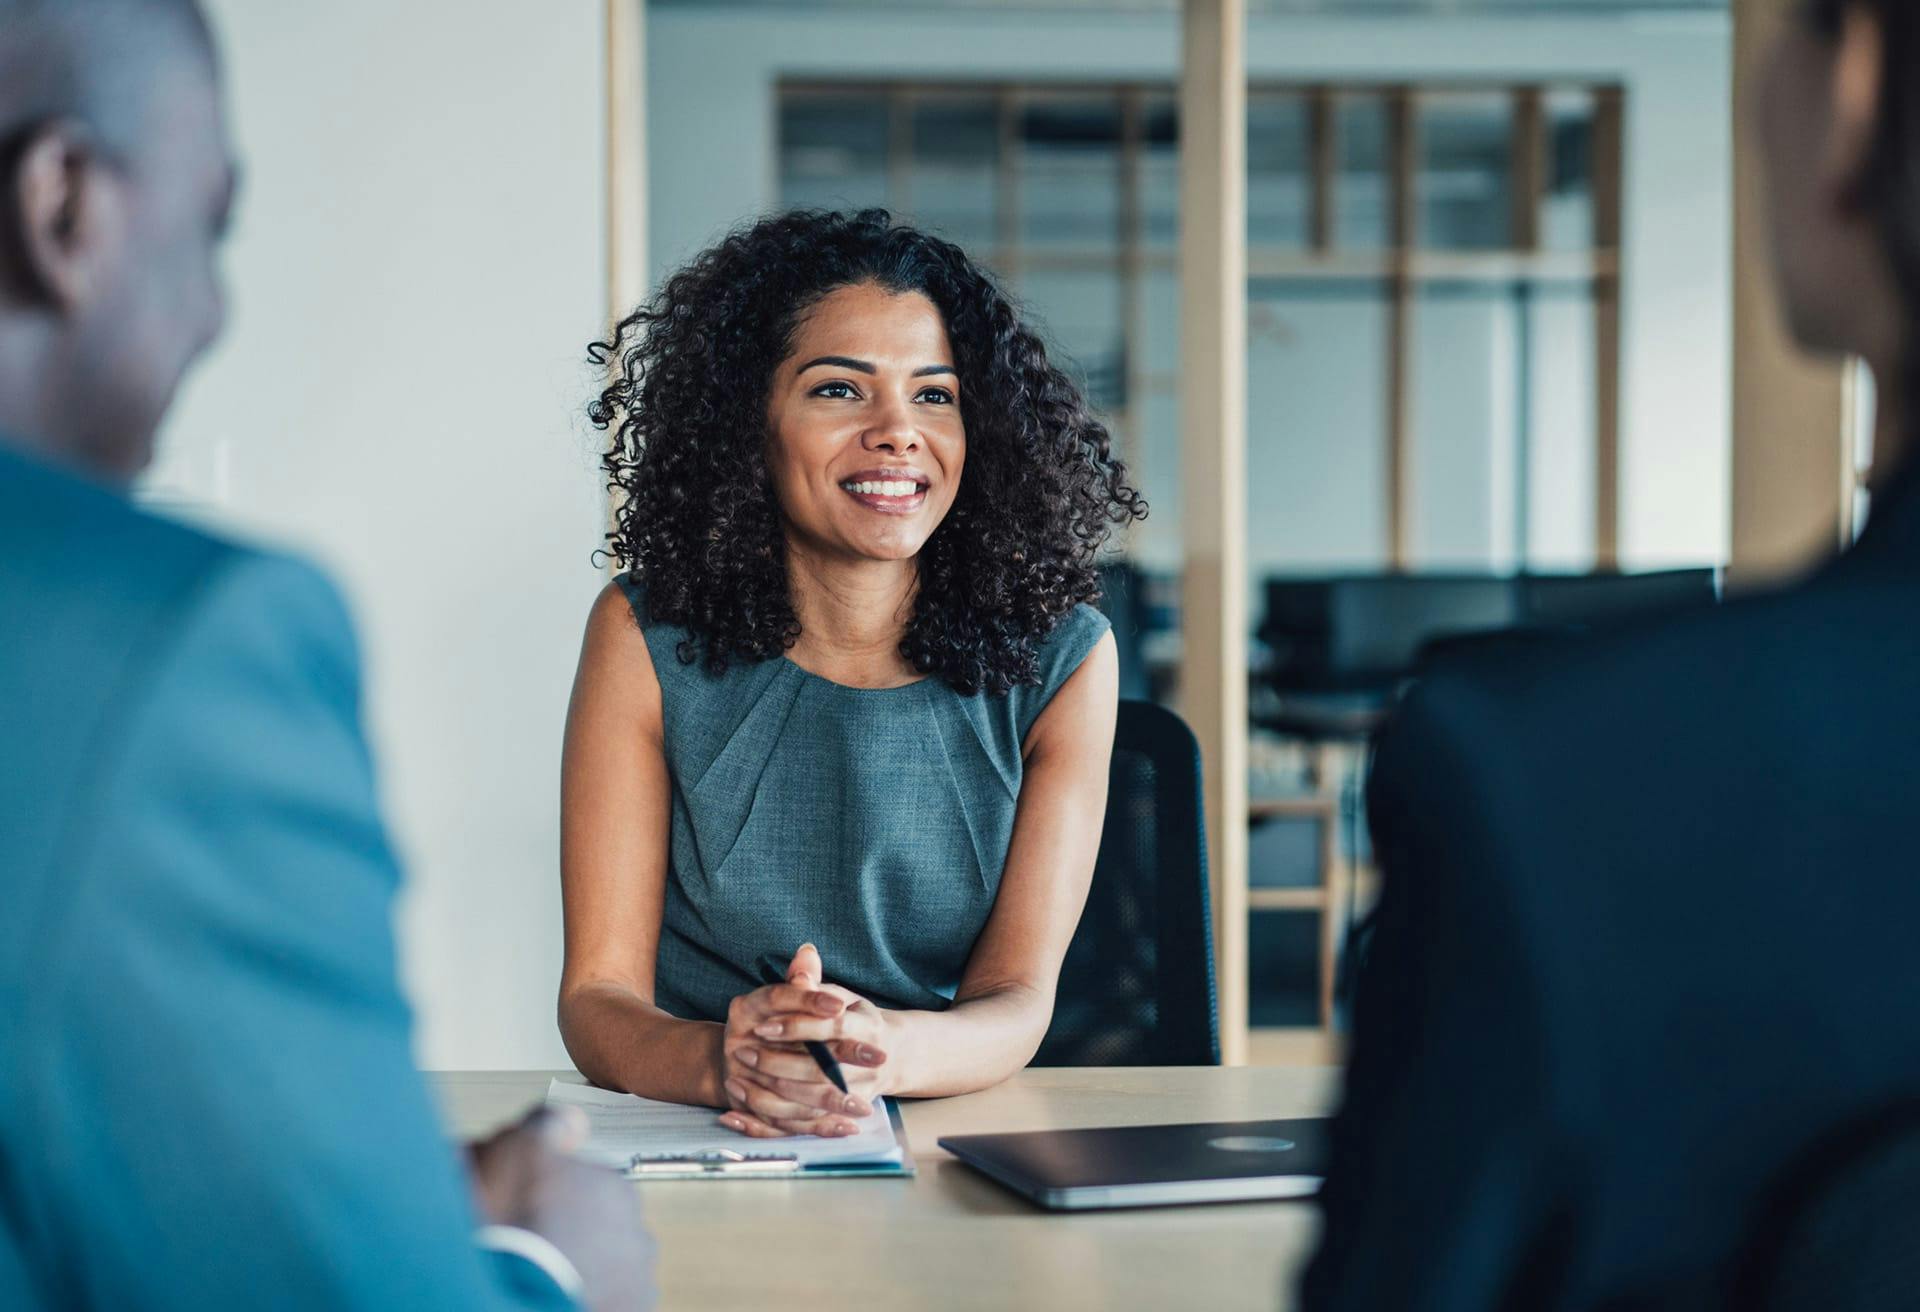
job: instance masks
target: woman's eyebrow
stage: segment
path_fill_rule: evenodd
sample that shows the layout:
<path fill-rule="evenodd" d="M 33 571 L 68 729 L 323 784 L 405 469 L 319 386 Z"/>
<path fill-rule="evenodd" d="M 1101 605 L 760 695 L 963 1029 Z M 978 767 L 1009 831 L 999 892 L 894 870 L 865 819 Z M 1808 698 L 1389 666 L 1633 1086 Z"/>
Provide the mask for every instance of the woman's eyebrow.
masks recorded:
<path fill-rule="evenodd" d="M 823 366 L 847 369 L 873 376 L 879 372 L 873 363 L 844 356 L 828 355 L 814 358 L 802 365 L 795 371 L 797 375 L 813 368 Z M 911 376 L 920 377 L 944 374 L 957 376 L 957 372 L 952 366 L 943 364 L 931 364 L 916 369 Z"/>
<path fill-rule="evenodd" d="M 877 374 L 877 369 L 872 363 L 842 356 L 829 355 L 818 357 L 800 366 L 796 373 L 803 373 L 810 369 L 821 366 L 844 368 L 870 375 Z"/>

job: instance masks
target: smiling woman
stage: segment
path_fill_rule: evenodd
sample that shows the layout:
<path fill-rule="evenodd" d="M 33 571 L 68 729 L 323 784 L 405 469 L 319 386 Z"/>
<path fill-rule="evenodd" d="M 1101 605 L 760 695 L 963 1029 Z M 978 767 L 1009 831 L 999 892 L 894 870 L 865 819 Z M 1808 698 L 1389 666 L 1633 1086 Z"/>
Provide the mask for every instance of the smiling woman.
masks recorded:
<path fill-rule="evenodd" d="M 655 615 L 688 624 L 709 667 L 780 656 L 801 636 L 787 577 L 788 526 L 774 497 L 776 454 L 765 446 L 773 404 L 791 405 L 801 362 L 839 355 L 841 374 L 809 371 L 809 384 L 840 384 L 823 399 L 873 404 L 872 375 L 845 362 L 876 364 L 856 354 L 804 346 L 834 339 L 833 327 L 897 299 L 889 325 L 920 319 L 924 340 L 913 344 L 873 325 L 895 366 L 911 344 L 939 355 L 911 361 L 914 368 L 946 365 L 947 373 L 926 378 L 957 411 L 963 408 L 971 474 L 926 528 L 915 606 L 901 650 L 915 669 L 947 678 L 958 690 L 1001 692 L 1031 679 L 1034 646 L 1061 617 L 1098 592 L 1091 558 L 1113 525 L 1145 514 L 1110 446 L 1108 433 L 999 288 L 956 246 L 889 223 L 883 211 L 849 216 L 804 211 L 783 215 L 741 230 L 696 258 L 593 352 L 597 361 L 615 363 L 615 377 L 589 413 L 614 436 L 603 462 L 622 506 L 610 542 L 615 559 L 645 578 Z"/>
<path fill-rule="evenodd" d="M 590 617 L 568 728 L 563 785 L 563 874 L 567 943 L 561 1030 L 579 1069 L 605 1087 L 728 1108 L 723 1122 L 745 1134 L 848 1133 L 880 1093 L 947 1094 L 988 1086 L 1026 1063 L 1048 1027 L 1056 978 L 1086 895 L 1099 836 L 1117 698 L 1114 647 L 1097 610 L 1093 557 L 1113 526 L 1145 514 L 1101 426 L 1002 293 L 958 248 L 870 213 L 782 215 L 737 232 L 694 261 L 593 351 L 616 375 L 590 414 L 614 435 L 604 463 L 621 503 L 610 551 L 626 569 Z M 831 1044 L 849 1088 L 835 1088 L 801 1045 Z"/>
<path fill-rule="evenodd" d="M 941 314 L 922 293 L 892 291 L 872 282 L 838 288 L 820 297 L 794 329 L 794 366 L 777 370 L 769 396 L 767 461 L 776 502 L 782 509 L 790 574 L 797 566 L 815 579 L 826 560 L 905 561 L 915 559 L 954 506 L 968 449 L 956 368 Z M 866 357 L 812 353 L 816 347 L 856 347 L 868 343 Z M 907 570 L 891 568 L 867 572 L 900 585 L 911 576 Z M 888 643 L 887 660 L 898 660 L 897 643 Z"/>

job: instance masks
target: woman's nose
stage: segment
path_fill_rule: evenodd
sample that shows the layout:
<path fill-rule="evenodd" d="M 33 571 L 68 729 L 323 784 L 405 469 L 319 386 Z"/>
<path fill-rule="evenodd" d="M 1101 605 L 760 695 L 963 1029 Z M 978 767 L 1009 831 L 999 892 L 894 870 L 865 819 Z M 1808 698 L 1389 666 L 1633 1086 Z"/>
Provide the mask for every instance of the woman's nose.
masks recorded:
<path fill-rule="evenodd" d="M 896 454 L 918 448 L 919 435 L 913 423 L 911 414 L 903 405 L 891 404 L 875 415 L 871 425 L 862 436 L 863 446 L 870 450 L 885 450 Z"/>

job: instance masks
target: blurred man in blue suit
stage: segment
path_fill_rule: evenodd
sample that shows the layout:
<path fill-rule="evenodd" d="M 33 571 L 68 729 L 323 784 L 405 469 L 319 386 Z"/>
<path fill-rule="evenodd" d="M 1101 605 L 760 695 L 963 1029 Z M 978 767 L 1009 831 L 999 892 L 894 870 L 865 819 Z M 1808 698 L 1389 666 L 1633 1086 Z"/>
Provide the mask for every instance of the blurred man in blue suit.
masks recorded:
<path fill-rule="evenodd" d="M 390 914 L 398 874 L 380 822 L 359 718 L 357 657 L 347 618 L 328 583 L 295 561 L 250 551 L 136 512 L 121 489 L 148 462 L 155 430 L 180 378 L 218 332 L 223 314 L 215 260 L 234 194 L 211 40 L 192 0 L 0 0 L 0 908 L 0 1308 L 641 1308 L 650 1302 L 650 1250 L 629 1185 L 564 1157 L 572 1125 L 539 1115 L 474 1148 L 465 1166 L 443 1138 L 409 1050 L 410 1015 L 397 984 Z"/>

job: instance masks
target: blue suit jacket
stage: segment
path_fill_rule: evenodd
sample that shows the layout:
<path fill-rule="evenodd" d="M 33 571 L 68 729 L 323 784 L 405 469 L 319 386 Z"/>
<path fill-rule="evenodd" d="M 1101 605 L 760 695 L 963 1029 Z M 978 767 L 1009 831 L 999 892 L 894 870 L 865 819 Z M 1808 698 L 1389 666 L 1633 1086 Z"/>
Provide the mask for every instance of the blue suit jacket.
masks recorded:
<path fill-rule="evenodd" d="M 313 571 L 289 560 L 250 552 L 139 512 L 119 497 L 0 447 L 0 1308 L 222 1308 L 229 1307 L 458 1309 L 568 1306 L 555 1285 L 528 1263 L 476 1252 L 469 1190 L 409 1054 L 410 1015 L 396 978 L 391 909 L 398 874 L 380 821 L 359 716 L 358 656 L 337 594 Z"/>

